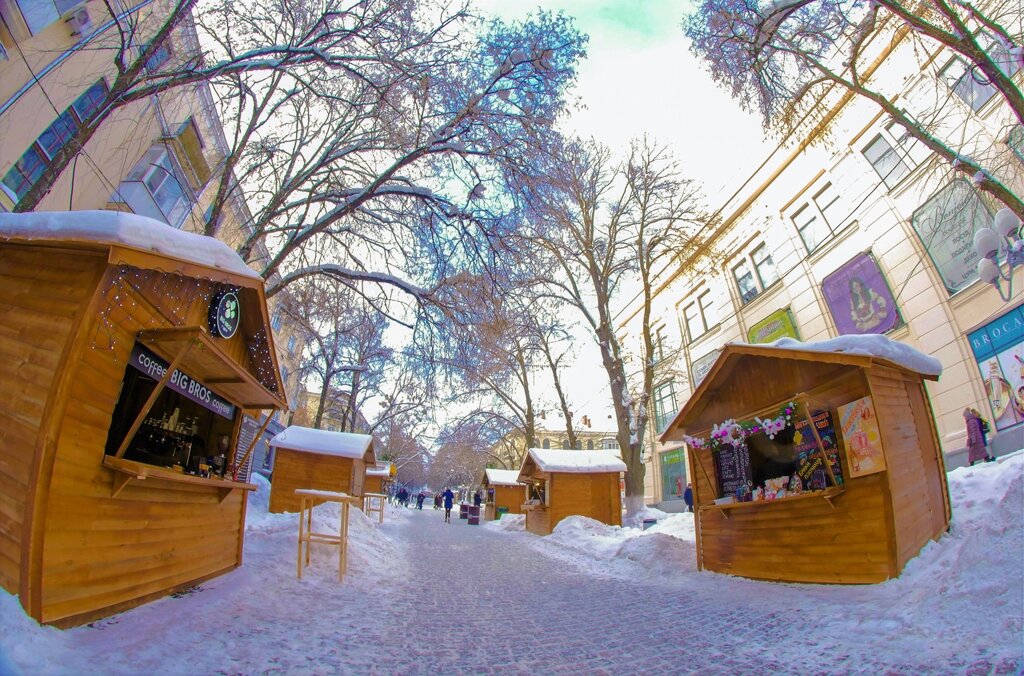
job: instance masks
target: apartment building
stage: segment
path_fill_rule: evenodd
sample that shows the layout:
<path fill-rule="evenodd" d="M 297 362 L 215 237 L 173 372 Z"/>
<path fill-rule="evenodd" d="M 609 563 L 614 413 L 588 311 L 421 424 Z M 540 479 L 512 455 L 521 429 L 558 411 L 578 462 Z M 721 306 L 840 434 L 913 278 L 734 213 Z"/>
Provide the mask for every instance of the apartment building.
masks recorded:
<path fill-rule="evenodd" d="M 992 286 L 978 280 L 974 232 L 990 226 L 1000 205 L 959 175 L 868 101 L 835 95 L 823 113 L 751 171 L 742 188 L 715 206 L 721 216 L 701 254 L 663 271 L 655 301 L 656 331 L 663 348 L 651 404 L 654 415 L 647 454 L 647 501 L 672 507 L 679 487 L 687 483 L 686 447 L 661 445 L 655 440 L 712 366 L 723 345 L 730 342 L 766 343 L 788 336 L 804 341 L 818 341 L 846 334 L 882 333 L 939 359 L 945 370 L 940 380 L 927 386 L 948 466 L 957 466 L 966 458 L 963 408 L 970 406 L 981 410 L 997 432 L 991 441 L 997 453 L 1024 447 L 1024 271 L 1017 269 L 1009 302 Z M 934 106 L 934 121 L 959 135 L 964 153 L 986 158 L 993 174 L 1018 195 L 1024 193 L 1024 130 L 997 93 L 948 50 L 920 53 L 909 40 L 887 42 L 875 80 L 908 108 Z M 639 310 L 634 304 L 619 314 L 619 331 L 637 345 Z M 1024 83 L 1022 65 L 1009 57 L 999 61 L 1019 84 Z"/>

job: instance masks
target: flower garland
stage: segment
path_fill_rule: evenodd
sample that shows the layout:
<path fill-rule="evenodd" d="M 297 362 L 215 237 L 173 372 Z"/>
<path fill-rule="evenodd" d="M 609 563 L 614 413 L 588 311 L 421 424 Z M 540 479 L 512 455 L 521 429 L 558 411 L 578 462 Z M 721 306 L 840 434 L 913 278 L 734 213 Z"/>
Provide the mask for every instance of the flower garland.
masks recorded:
<path fill-rule="evenodd" d="M 734 446 L 745 442 L 746 438 L 754 434 L 764 433 L 772 440 L 791 424 L 796 410 L 796 404 L 792 401 L 780 408 L 776 416 L 763 419 L 756 416 L 753 421 L 746 421 L 738 422 L 731 418 L 713 426 L 709 440 L 683 434 L 683 441 L 693 449 L 709 448 L 714 452 L 718 452 L 724 444 L 728 444 Z"/>

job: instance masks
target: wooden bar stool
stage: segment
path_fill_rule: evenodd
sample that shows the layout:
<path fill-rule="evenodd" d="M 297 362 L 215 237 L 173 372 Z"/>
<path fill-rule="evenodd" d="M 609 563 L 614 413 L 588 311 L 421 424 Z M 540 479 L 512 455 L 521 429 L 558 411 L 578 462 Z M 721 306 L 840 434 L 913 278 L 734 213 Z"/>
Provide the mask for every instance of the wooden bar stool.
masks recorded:
<path fill-rule="evenodd" d="M 383 523 L 384 519 L 384 513 L 387 496 L 381 493 L 364 493 L 363 498 L 363 511 L 369 518 L 371 514 L 376 513 L 379 515 L 379 523 Z"/>
<path fill-rule="evenodd" d="M 310 562 L 310 544 L 315 543 L 334 545 L 339 547 L 339 567 L 338 580 L 342 580 L 346 569 L 347 557 L 348 514 L 350 504 L 360 505 L 360 499 L 344 493 L 309 489 L 296 489 L 295 493 L 300 499 L 297 569 L 297 577 L 301 580 L 304 558 L 306 567 Z M 341 505 L 340 525 L 338 535 L 312 532 L 312 508 L 322 502 L 335 502 Z M 303 556 L 303 544 L 305 544 L 305 553 Z"/>

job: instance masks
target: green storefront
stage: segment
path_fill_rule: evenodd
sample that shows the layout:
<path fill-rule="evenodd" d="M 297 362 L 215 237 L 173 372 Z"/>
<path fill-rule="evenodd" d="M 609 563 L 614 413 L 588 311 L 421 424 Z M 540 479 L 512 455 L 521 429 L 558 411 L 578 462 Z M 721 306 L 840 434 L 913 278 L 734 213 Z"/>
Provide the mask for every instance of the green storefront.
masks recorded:
<path fill-rule="evenodd" d="M 662 483 L 662 501 L 677 500 L 682 500 L 684 491 L 688 482 L 685 455 L 683 447 L 658 454 Z"/>

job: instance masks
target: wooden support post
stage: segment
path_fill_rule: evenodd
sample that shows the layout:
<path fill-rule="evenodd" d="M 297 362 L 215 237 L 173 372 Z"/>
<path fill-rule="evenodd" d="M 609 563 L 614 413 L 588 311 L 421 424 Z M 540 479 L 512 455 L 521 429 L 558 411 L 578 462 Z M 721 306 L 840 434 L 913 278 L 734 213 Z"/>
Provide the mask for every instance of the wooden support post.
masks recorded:
<path fill-rule="evenodd" d="M 171 378 L 174 372 L 195 343 L 191 341 L 183 348 L 167 368 L 165 373 L 145 403 L 126 434 L 115 456 L 119 459 L 123 456 L 142 423 L 160 394 Z"/>
<path fill-rule="evenodd" d="M 268 426 L 272 416 L 273 415 L 267 414 L 266 419 L 254 437 L 253 441 L 251 442 L 242 458 L 237 464 L 233 473 L 232 478 L 233 480 L 237 481 L 239 471 L 244 467 L 253 451 L 255 446 Z"/>

